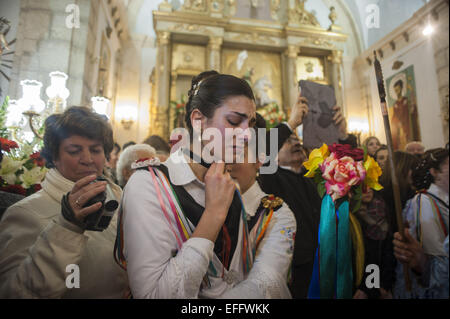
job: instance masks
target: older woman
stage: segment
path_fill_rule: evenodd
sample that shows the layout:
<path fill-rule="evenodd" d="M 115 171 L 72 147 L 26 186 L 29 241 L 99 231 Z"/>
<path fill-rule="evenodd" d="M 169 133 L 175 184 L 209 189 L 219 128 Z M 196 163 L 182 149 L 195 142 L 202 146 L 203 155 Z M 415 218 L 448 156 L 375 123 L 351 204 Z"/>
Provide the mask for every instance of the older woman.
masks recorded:
<path fill-rule="evenodd" d="M 84 107 L 71 107 L 62 114 L 51 115 L 45 122 L 44 148 L 42 152 L 50 169 L 46 175 L 41 190 L 10 207 L 6 212 L 0 224 L 0 298 L 122 298 L 127 288 L 126 273 L 114 262 L 113 251 L 116 232 L 116 216 L 104 231 L 89 231 L 86 217 L 102 208 L 102 202 L 91 203 L 90 199 L 99 194 L 106 194 L 106 202 L 113 200 L 120 201 L 121 191 L 119 187 L 109 181 L 92 182 L 102 173 L 107 158 L 113 147 L 112 128 L 105 118 Z"/>
<path fill-rule="evenodd" d="M 156 156 L 156 150 L 151 146 L 147 144 L 136 144 L 128 147 L 122 152 L 119 158 L 117 165 L 117 177 L 119 185 L 123 188 L 126 184 L 131 176 L 135 171 L 131 166 L 134 162 L 140 159 L 144 159 Z"/>

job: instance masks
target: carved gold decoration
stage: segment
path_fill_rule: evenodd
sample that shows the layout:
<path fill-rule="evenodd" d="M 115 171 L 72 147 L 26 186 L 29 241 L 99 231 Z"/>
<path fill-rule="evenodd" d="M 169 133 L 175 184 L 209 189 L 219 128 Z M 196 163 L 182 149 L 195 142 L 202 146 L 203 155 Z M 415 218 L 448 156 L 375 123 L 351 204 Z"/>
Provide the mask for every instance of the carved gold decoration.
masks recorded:
<path fill-rule="evenodd" d="M 210 12 L 213 13 L 222 13 L 224 9 L 224 0 L 211 0 L 210 3 Z"/>
<path fill-rule="evenodd" d="M 159 46 L 166 45 L 168 45 L 170 42 L 170 32 L 164 31 L 158 31 L 157 34 L 157 42 Z"/>
<path fill-rule="evenodd" d="M 335 22 L 337 19 L 337 14 L 334 6 L 333 6 L 331 7 L 330 8 L 330 13 L 328 17 L 331 22 L 331 24 L 328 30 L 330 31 L 337 32 L 341 31 L 342 29 L 341 27 L 335 24 Z"/>
<path fill-rule="evenodd" d="M 210 50 L 219 51 L 221 48 L 223 42 L 223 38 L 221 37 L 210 37 L 208 45 L 208 47 Z"/>
<path fill-rule="evenodd" d="M 313 81 L 324 84 L 327 84 L 328 81 L 325 77 L 325 67 L 323 58 L 315 57 L 300 56 L 296 60 L 297 80 L 304 80 Z"/>
<path fill-rule="evenodd" d="M 158 6 L 158 10 L 163 11 L 171 12 L 172 10 L 172 5 L 167 1 L 169 0 L 165 0 Z"/>
<path fill-rule="evenodd" d="M 295 0 L 294 2 L 294 6 L 293 8 L 289 8 L 288 16 L 288 20 L 290 25 L 305 25 L 309 26 L 320 27 L 320 25 L 316 17 L 311 13 L 306 10 L 304 6 L 306 1 L 307 0 Z"/>
<path fill-rule="evenodd" d="M 332 62 L 334 64 L 342 64 L 342 56 L 343 52 L 340 50 L 333 50 L 331 55 L 329 57 L 328 55 L 328 60 Z"/>
<path fill-rule="evenodd" d="M 273 45 L 277 44 L 277 41 L 276 41 L 270 37 L 265 35 L 262 35 L 256 32 L 251 32 L 253 33 L 239 33 L 231 37 L 232 42 L 233 41 L 250 43 L 251 44 L 266 44 Z"/>
<path fill-rule="evenodd" d="M 273 20 L 279 21 L 278 16 L 278 12 L 280 9 L 281 5 L 280 1 L 282 0 L 271 0 L 271 16 Z"/>
<path fill-rule="evenodd" d="M 288 47 L 285 53 L 289 58 L 297 58 L 298 55 L 300 51 L 300 48 L 298 46 L 292 45 L 288 45 Z"/>
<path fill-rule="evenodd" d="M 172 50 L 172 70 L 187 69 L 191 69 L 198 70 L 197 74 L 198 73 L 204 70 L 206 66 L 206 50 L 204 46 L 196 45 L 179 44 L 175 43 Z"/>
<path fill-rule="evenodd" d="M 181 9 L 183 11 L 189 11 L 199 13 L 204 13 L 208 12 L 207 0 L 185 0 L 183 5 Z"/>
<path fill-rule="evenodd" d="M 212 34 L 214 33 L 204 26 L 195 24 L 182 23 L 178 23 L 170 27 L 169 30 L 174 31 L 190 32 L 200 33 L 204 35 L 214 35 Z"/>
<path fill-rule="evenodd" d="M 303 46 L 312 46 L 325 49 L 331 49 L 335 48 L 335 44 L 325 39 L 321 38 L 313 37 L 309 37 L 302 41 L 300 45 Z"/>
<path fill-rule="evenodd" d="M 236 13 L 236 0 L 229 0 L 227 1 L 228 7 L 228 12 L 227 16 L 234 16 Z"/>

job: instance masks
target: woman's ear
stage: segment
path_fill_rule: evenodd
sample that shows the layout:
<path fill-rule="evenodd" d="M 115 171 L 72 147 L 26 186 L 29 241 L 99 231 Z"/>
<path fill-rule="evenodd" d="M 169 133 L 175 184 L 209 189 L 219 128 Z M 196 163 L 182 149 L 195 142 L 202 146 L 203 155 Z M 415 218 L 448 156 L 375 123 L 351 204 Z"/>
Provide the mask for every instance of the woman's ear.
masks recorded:
<path fill-rule="evenodd" d="M 199 109 L 195 109 L 191 112 L 190 117 L 191 123 L 193 128 L 199 128 L 204 127 L 205 122 L 206 120 L 206 118 Z"/>
<path fill-rule="evenodd" d="M 433 177 L 434 181 L 436 181 L 436 179 L 439 173 L 439 170 L 438 170 L 434 168 L 430 168 L 429 170 L 430 172 Z"/>

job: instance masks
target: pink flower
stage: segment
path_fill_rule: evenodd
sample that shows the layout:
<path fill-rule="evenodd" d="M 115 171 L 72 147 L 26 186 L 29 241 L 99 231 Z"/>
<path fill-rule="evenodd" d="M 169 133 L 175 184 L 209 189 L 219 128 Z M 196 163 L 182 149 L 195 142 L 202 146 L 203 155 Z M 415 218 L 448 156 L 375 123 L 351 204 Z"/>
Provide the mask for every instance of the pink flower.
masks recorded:
<path fill-rule="evenodd" d="M 322 176 L 326 181 L 325 185 L 327 193 L 331 196 L 333 200 L 346 196 L 350 190 L 352 186 L 357 185 L 363 181 L 365 177 L 365 170 L 361 161 L 357 162 L 352 158 L 348 156 L 344 156 L 340 158 L 333 152 L 325 160 L 320 166 L 322 172 Z"/>

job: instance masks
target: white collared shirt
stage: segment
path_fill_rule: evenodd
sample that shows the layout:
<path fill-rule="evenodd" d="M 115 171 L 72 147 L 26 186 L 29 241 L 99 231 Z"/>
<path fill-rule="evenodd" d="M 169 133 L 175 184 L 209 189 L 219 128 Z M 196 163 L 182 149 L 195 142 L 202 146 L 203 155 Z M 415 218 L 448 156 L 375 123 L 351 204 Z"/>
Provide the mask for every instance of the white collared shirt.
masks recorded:
<path fill-rule="evenodd" d="M 135 298 L 238 298 L 290 298 L 286 283 L 286 276 L 292 256 L 293 239 L 290 234 L 295 233 L 296 222 L 293 214 L 285 205 L 276 212 L 257 251 L 254 266 L 245 279 L 242 270 L 242 220 L 240 221 L 238 242 L 228 270 L 223 269 L 219 259 L 214 253 L 214 242 L 204 238 L 189 238 L 179 250 L 176 238 L 171 229 L 167 220 L 162 211 L 157 192 L 149 172 L 139 170 L 133 174 L 124 190 L 123 203 L 124 254 L 126 259 L 130 287 Z M 205 184 L 198 180 L 184 158 L 182 150 L 172 153 L 165 163 L 168 169 L 170 179 L 173 184 L 183 186 L 199 205 L 205 207 Z M 220 273 L 224 270 L 224 276 L 210 277 L 211 287 L 200 290 L 201 283 L 207 271 L 210 261 Z M 258 207 L 261 197 L 251 198 L 244 196 L 244 207 Z M 161 190 L 164 203 L 168 211 L 172 226 L 176 230 L 176 221 L 170 209 L 169 201 Z M 255 194 L 264 197 L 264 193 L 259 189 Z M 196 228 L 191 224 L 191 229 Z"/>
<path fill-rule="evenodd" d="M 420 222 L 423 248 L 426 254 L 436 256 L 448 256 L 448 254 L 445 250 L 443 245 L 446 237 L 443 232 L 438 216 L 434 213 L 433 204 L 427 197 L 422 195 L 421 198 L 421 207 Z M 417 195 L 409 201 L 405 207 L 406 220 L 408 220 L 410 233 L 416 238 L 418 234 L 416 233 L 417 217 L 419 209 L 417 199 L 419 195 Z M 431 184 L 427 191 L 439 198 L 448 205 L 449 201 L 448 195 L 435 184 Z M 447 231 L 448 233 L 449 211 L 443 204 L 438 201 L 436 201 L 443 219 Z"/>

